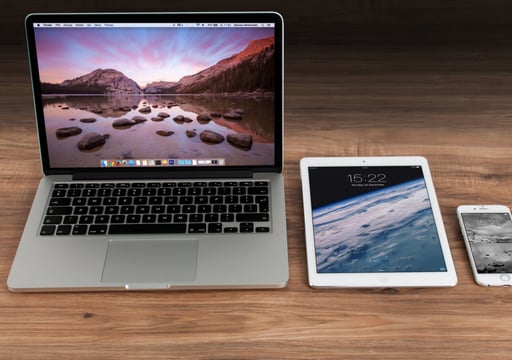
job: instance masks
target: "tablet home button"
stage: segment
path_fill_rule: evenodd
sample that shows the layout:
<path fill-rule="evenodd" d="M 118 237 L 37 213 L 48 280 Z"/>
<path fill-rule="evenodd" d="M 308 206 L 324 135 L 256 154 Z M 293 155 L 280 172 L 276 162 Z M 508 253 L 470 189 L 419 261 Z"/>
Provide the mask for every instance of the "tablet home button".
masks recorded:
<path fill-rule="evenodd" d="M 501 274 L 503 275 L 500 275 L 501 280 L 504 281 L 510 281 L 510 276 L 506 274 Z"/>

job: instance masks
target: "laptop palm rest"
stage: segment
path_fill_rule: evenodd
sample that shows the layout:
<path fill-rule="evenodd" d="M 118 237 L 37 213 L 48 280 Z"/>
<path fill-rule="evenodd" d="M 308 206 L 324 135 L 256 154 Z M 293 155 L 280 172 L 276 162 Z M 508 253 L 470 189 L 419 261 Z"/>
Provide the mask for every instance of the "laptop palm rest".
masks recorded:
<path fill-rule="evenodd" d="M 196 275 L 198 244 L 198 239 L 186 239 L 172 240 L 160 239 L 156 240 L 152 239 L 110 239 L 103 270 L 102 282 L 123 282 L 126 286 L 150 283 L 155 284 L 159 283 L 166 284 L 170 287 L 172 283 L 196 280 Z"/>

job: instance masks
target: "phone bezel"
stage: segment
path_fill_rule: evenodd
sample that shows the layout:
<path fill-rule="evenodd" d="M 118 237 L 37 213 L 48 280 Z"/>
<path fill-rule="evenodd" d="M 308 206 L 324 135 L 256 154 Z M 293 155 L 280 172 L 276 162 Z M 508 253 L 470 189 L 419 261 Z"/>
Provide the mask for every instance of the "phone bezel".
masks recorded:
<path fill-rule="evenodd" d="M 473 253 L 467 235 L 466 229 L 462 215 L 466 213 L 478 214 L 481 213 L 508 213 L 512 220 L 512 216 L 509 208 L 505 205 L 494 204 L 490 205 L 462 205 L 457 207 L 457 216 L 459 224 L 464 241 L 469 260 L 475 281 L 479 286 L 488 287 L 500 286 L 505 287 L 512 286 L 512 273 L 501 273 L 483 274 L 478 272 L 477 269 Z"/>

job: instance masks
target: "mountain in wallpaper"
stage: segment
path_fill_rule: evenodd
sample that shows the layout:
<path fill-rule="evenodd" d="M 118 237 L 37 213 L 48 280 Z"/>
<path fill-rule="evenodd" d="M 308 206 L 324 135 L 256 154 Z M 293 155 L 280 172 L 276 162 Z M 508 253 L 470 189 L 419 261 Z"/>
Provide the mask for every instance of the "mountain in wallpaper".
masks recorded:
<path fill-rule="evenodd" d="M 58 84 L 41 83 L 42 94 L 103 94 L 107 95 L 124 94 L 197 94 L 220 93 L 255 92 L 272 92 L 274 88 L 274 36 L 262 39 L 251 41 L 243 51 L 220 61 L 212 66 L 192 75 L 185 76 L 177 82 L 163 81 L 150 83 L 143 89 L 133 80 L 124 75 L 121 71 L 114 69 L 97 69 L 92 72 L 76 78 L 64 81 Z"/>

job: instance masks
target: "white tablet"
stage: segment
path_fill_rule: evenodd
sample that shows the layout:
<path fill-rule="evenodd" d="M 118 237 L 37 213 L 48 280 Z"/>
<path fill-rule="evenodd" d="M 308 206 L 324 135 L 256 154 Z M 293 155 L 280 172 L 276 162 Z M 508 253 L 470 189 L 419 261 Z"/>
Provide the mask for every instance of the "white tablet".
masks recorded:
<path fill-rule="evenodd" d="M 303 194 L 306 243 L 309 283 L 313 287 L 411 287 L 456 286 L 457 278 L 432 180 L 427 161 L 424 157 L 313 157 L 301 159 L 300 166 Z"/>

